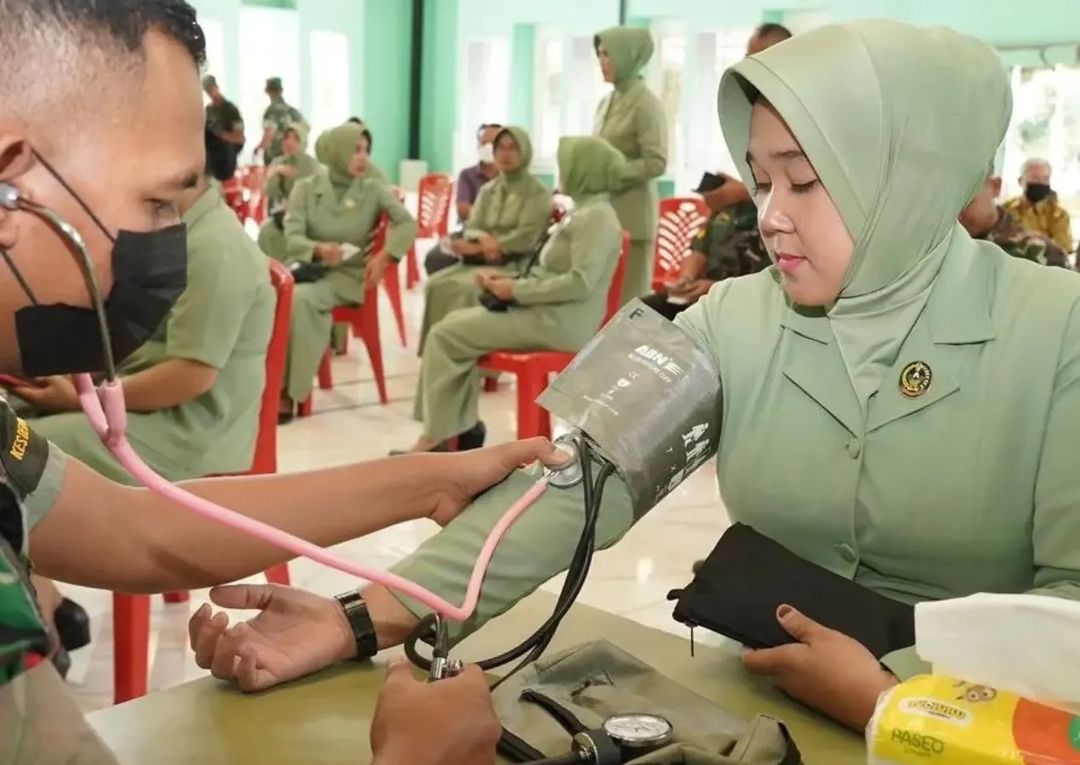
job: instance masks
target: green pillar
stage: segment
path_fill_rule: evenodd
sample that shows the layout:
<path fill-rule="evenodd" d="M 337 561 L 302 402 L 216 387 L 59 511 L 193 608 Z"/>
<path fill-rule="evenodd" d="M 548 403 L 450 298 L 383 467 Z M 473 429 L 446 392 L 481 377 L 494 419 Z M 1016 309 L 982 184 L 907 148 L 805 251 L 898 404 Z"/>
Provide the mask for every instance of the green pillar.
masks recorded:
<path fill-rule="evenodd" d="M 400 161 L 408 155 L 410 71 L 410 58 L 412 27 L 412 4 L 407 0 L 369 0 L 364 3 L 363 46 L 364 65 L 362 75 L 363 99 L 363 114 L 358 115 L 369 125 L 373 134 L 373 159 L 396 183 Z"/>
<path fill-rule="evenodd" d="M 430 172 L 453 173 L 453 139 L 457 110 L 458 42 L 458 0 L 425 0 L 422 98 L 420 115 L 421 125 L 420 157 L 427 161 Z"/>
<path fill-rule="evenodd" d="M 535 61 L 535 26 L 531 24 L 515 24 L 512 32 L 509 113 L 510 121 L 514 124 L 528 127 L 533 125 Z"/>

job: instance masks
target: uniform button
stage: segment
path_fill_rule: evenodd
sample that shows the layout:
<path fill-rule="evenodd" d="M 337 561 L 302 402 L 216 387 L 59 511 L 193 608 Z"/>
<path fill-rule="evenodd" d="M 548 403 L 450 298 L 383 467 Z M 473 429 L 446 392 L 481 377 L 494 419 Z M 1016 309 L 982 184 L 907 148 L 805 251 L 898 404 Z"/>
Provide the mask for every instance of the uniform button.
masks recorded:
<path fill-rule="evenodd" d="M 858 459 L 861 454 L 861 445 L 857 439 L 853 439 L 847 443 L 847 450 L 852 459 Z"/>
<path fill-rule="evenodd" d="M 848 563 L 854 563 L 857 559 L 857 554 L 855 549 L 850 545 L 846 543 L 838 545 L 837 549 L 842 559 Z"/>

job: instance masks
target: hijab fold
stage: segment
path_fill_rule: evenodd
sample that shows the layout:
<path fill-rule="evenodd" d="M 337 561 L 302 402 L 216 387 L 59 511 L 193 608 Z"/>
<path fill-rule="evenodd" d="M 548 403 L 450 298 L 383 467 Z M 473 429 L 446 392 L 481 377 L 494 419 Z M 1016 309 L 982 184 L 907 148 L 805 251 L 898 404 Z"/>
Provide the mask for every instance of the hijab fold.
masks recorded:
<path fill-rule="evenodd" d="M 987 44 L 943 27 L 921 28 L 890 20 L 865 20 L 823 27 L 774 46 L 733 66 L 724 74 L 719 91 L 719 112 L 725 138 L 744 180 L 753 178 L 746 160 L 752 105 L 758 94 L 772 104 L 797 139 L 831 197 L 856 245 L 838 300 L 819 315 L 829 325 L 864 410 L 924 308 L 946 257 L 958 237 L 972 246 L 956 217 L 978 190 L 1004 136 L 1011 112 L 1011 96 L 1004 65 Z"/>

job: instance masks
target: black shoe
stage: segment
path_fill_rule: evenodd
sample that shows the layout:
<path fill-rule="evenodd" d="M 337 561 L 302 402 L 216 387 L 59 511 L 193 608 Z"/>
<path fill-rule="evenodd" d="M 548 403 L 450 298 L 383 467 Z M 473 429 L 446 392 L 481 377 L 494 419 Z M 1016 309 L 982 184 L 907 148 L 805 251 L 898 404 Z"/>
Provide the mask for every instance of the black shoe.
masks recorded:
<path fill-rule="evenodd" d="M 279 425 L 286 425 L 293 421 L 295 417 L 295 408 L 288 411 L 279 410 L 277 421 Z"/>
<path fill-rule="evenodd" d="M 458 435 L 457 438 L 458 443 L 457 448 L 458 451 L 465 451 L 483 448 L 487 433 L 486 427 L 483 421 L 479 421 L 474 427 L 467 431 Z"/>
<path fill-rule="evenodd" d="M 91 641 L 90 619 L 85 609 L 70 599 L 64 598 L 54 613 L 54 621 L 61 645 L 67 651 L 73 651 L 88 645 Z"/>

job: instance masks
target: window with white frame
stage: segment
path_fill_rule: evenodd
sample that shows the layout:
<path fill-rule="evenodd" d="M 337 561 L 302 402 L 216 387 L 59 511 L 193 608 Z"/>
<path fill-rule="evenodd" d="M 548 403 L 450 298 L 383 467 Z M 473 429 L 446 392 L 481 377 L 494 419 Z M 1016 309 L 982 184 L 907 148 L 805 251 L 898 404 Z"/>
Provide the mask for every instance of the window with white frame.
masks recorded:
<path fill-rule="evenodd" d="M 317 30 L 310 34 L 312 103 L 312 114 L 307 117 L 315 137 L 325 130 L 338 126 L 351 116 L 350 109 L 349 46 L 345 33 Z"/>
<path fill-rule="evenodd" d="M 506 124 L 509 106 L 510 68 L 509 40 L 505 36 L 469 40 L 465 47 L 464 87 L 462 91 L 464 98 L 459 114 L 459 122 L 455 147 L 455 166 L 462 167 L 475 164 L 477 160 L 476 136 L 479 125 L 486 123 Z"/>
<path fill-rule="evenodd" d="M 569 71 L 575 74 L 567 80 L 566 110 L 564 123 L 565 135 L 590 135 L 594 132 L 598 105 L 610 88 L 604 81 L 596 55 L 593 36 L 578 36 L 570 39 L 570 64 Z"/>
<path fill-rule="evenodd" d="M 558 143 L 562 132 L 562 118 L 565 101 L 563 77 L 564 69 L 564 50 L 562 37 L 556 32 L 541 30 L 537 36 L 534 75 L 534 144 L 536 164 L 541 168 L 548 169 L 555 167 Z"/>
<path fill-rule="evenodd" d="M 262 134 L 263 115 L 269 103 L 265 90 L 266 78 L 281 77 L 286 101 L 299 110 L 302 98 L 300 67 L 299 24 L 296 10 L 244 6 L 240 9 L 239 28 L 239 48 L 240 76 L 238 104 L 249 133 L 249 150 L 256 145 Z"/>

